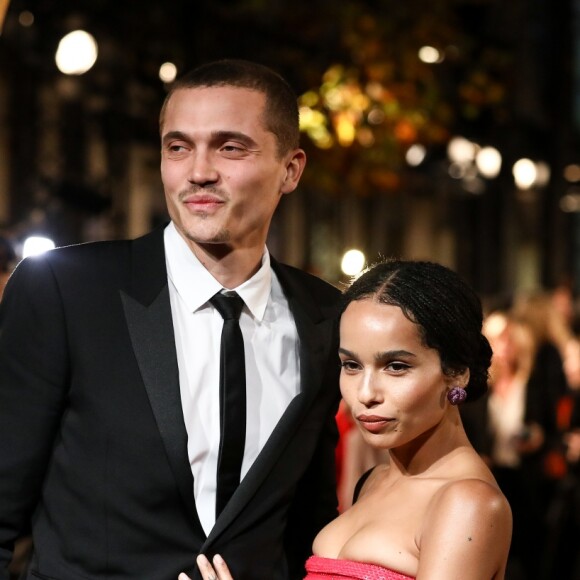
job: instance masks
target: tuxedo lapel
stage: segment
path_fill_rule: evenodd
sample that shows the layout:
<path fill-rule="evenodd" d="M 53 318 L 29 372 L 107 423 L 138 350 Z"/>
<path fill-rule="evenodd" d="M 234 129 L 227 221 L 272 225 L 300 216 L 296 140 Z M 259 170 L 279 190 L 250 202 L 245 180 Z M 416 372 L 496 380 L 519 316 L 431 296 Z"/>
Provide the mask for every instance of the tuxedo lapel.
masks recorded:
<path fill-rule="evenodd" d="M 135 355 L 171 468 L 188 512 L 199 522 L 193 495 L 193 478 L 189 464 L 187 446 L 187 434 L 182 410 L 177 359 L 163 244 L 163 229 L 134 241 L 132 256 L 130 287 L 125 291 L 121 290 L 121 298 Z"/>
<path fill-rule="evenodd" d="M 299 426 L 320 388 L 329 351 L 332 347 L 331 339 L 335 318 L 325 318 L 315 304 L 312 297 L 308 295 L 292 275 L 272 259 L 272 265 L 282 285 L 295 320 L 300 341 L 300 392 L 290 403 L 261 452 L 218 519 L 207 540 L 206 545 L 210 543 L 223 532 L 255 493 L 259 486 L 271 470 L 278 459 L 280 454 Z"/>

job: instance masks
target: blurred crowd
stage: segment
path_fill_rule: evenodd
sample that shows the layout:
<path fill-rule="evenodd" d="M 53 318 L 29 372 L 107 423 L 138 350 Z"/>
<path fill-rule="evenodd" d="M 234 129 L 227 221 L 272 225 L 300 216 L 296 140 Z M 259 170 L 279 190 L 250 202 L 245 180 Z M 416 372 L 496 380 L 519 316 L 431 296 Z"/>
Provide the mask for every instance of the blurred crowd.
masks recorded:
<path fill-rule="evenodd" d="M 569 286 L 563 285 L 555 290 L 520 293 L 504 303 L 486 307 L 484 330 L 494 352 L 487 395 L 483 399 L 463 405 L 461 411 L 466 430 L 475 448 L 486 461 L 511 504 L 514 520 L 514 531 L 506 580 L 580 580 L 580 550 L 578 544 L 580 533 L 580 309 Z M 337 418 L 342 440 L 337 451 L 339 475 L 339 494 L 341 510 L 350 506 L 353 486 L 360 474 L 383 458 L 365 447 L 349 419 L 348 410 L 341 408 Z"/>

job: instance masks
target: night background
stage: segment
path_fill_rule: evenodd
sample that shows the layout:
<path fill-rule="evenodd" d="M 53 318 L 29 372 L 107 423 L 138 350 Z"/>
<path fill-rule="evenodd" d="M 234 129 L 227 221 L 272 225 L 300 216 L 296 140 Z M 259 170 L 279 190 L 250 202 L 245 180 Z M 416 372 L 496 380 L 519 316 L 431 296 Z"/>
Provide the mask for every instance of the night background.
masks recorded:
<path fill-rule="evenodd" d="M 580 579 L 578 536 L 580 525 L 580 191 L 580 0 L 177 0 L 0 0 L 0 259 L 7 239 L 17 254 L 0 272 L 1 286 L 24 253 L 25 241 L 32 236 L 50 237 L 58 247 L 95 240 L 137 237 L 168 221 L 160 176 L 159 111 L 173 78 L 202 63 L 221 58 L 243 58 L 269 65 L 288 79 L 299 99 L 303 146 L 309 159 L 298 190 L 281 200 L 267 245 L 277 260 L 308 270 L 342 288 L 352 275 L 340 268 L 344 253 L 355 248 L 364 254 L 367 265 L 383 257 L 435 260 L 449 266 L 472 284 L 482 299 L 486 314 L 509 307 L 528 292 L 564 299 L 568 328 L 551 346 L 558 359 L 551 367 L 541 357 L 528 364 L 529 392 L 551 389 L 549 403 L 536 404 L 547 437 L 539 481 L 547 482 L 546 501 L 528 502 L 522 491 L 532 487 L 526 471 L 512 496 L 521 504 L 514 529 L 546 541 L 537 551 L 527 543 L 515 561 L 544 563 L 536 575 L 506 574 L 506 580 Z M 64 37 L 78 29 L 91 33 L 99 49 L 95 63 L 80 75 L 63 72 L 54 58 Z M 527 314 L 548 327 L 557 317 L 533 304 Z M 29 546 L 24 538 L 11 579 L 25 567 Z M 530 354 L 549 335 L 542 330 L 520 349 Z M 535 525 L 522 524 L 533 506 L 543 512 Z M 577 436 L 577 458 L 569 460 L 569 431 Z M 477 418 L 475 433 L 486 437 L 492 429 Z M 552 380 L 557 368 L 561 383 Z"/>
<path fill-rule="evenodd" d="M 158 77 L 162 63 L 173 62 L 178 75 L 203 62 L 224 57 L 248 58 L 275 68 L 289 80 L 300 100 L 308 165 L 299 190 L 284 200 L 278 212 L 270 241 L 271 251 L 280 259 L 312 271 L 334 283 L 341 281 L 340 260 L 346 249 L 359 248 L 371 263 L 381 256 L 434 259 L 452 267 L 469 280 L 484 297 L 501 297 L 521 288 L 549 288 L 562 283 L 576 285 L 580 279 L 579 169 L 577 90 L 580 3 L 569 0 L 360 0 L 356 1 L 198 0 L 189 2 L 12 0 L 8 4 L 0 45 L 0 232 L 18 245 L 29 234 L 48 235 L 58 246 L 96 239 L 138 236 L 166 219 L 159 173 L 158 112 L 169 85 Z M 82 75 L 63 75 L 54 62 L 58 43 L 65 34 L 79 28 L 91 33 L 98 44 L 98 57 L 93 67 Z M 483 176 L 473 161 L 452 162 L 448 144 L 459 136 L 481 148 L 494 147 L 502 156 L 498 176 Z M 540 165 L 542 178 L 523 188 L 516 186 L 511 167 L 522 157 Z M 418 52 L 426 46 L 432 50 L 426 57 Z"/>

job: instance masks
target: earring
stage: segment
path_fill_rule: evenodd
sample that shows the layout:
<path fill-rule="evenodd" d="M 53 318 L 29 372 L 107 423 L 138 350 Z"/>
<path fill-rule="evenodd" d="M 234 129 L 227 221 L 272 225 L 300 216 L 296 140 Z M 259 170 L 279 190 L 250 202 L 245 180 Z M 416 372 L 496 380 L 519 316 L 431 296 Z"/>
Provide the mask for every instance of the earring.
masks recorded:
<path fill-rule="evenodd" d="M 467 396 L 467 392 L 464 388 L 456 386 L 450 389 L 447 393 L 447 398 L 449 402 L 453 405 L 457 405 L 463 403 Z"/>

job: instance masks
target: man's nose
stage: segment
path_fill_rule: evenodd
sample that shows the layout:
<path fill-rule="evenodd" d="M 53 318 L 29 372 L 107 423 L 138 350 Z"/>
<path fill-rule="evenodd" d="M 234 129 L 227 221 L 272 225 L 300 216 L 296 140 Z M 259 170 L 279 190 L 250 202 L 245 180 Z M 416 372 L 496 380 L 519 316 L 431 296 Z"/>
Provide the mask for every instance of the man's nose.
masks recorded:
<path fill-rule="evenodd" d="M 211 157 L 207 152 L 199 151 L 193 155 L 188 180 L 192 183 L 202 186 L 215 183 L 218 179 L 218 174 Z"/>

